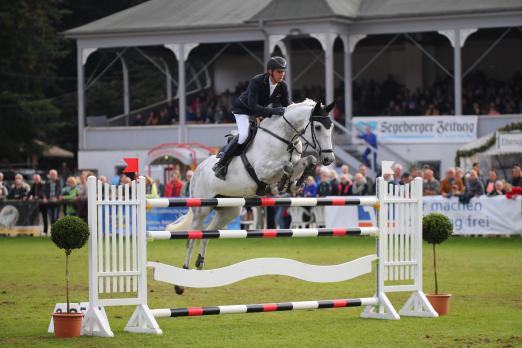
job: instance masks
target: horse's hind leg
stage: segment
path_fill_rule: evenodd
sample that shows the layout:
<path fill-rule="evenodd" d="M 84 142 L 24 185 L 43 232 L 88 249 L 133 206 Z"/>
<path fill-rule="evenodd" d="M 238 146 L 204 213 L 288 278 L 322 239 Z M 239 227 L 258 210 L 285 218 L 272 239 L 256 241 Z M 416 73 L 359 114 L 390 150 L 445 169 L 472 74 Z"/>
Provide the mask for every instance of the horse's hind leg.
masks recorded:
<path fill-rule="evenodd" d="M 193 206 L 193 219 L 191 227 L 191 230 L 201 230 L 205 219 L 213 208 L 205 207 L 194 208 Z M 183 269 L 189 269 L 190 265 L 191 255 L 196 241 L 193 239 L 188 239 L 186 246 L 186 254 L 185 261 L 183 265 Z M 184 293 L 184 287 L 175 285 L 175 292 L 180 295 Z"/>
<path fill-rule="evenodd" d="M 216 208 L 216 214 L 212 220 L 211 220 L 206 229 L 211 230 L 223 229 L 227 226 L 229 222 L 239 215 L 241 211 L 241 207 L 234 207 L 230 208 Z M 200 249 L 195 265 L 199 271 L 204 267 L 206 249 L 209 240 L 206 239 L 201 240 Z"/>

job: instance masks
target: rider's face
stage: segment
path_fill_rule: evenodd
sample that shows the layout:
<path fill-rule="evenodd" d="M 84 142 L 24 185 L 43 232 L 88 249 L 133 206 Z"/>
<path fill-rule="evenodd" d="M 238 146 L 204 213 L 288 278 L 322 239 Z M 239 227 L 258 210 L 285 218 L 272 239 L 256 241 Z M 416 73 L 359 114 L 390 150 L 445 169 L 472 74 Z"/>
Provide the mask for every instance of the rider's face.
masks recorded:
<path fill-rule="evenodd" d="M 270 75 L 273 82 L 278 83 L 282 81 L 285 75 L 285 71 L 283 70 L 278 70 L 280 69 L 274 70 L 270 69 L 269 72 Z"/>

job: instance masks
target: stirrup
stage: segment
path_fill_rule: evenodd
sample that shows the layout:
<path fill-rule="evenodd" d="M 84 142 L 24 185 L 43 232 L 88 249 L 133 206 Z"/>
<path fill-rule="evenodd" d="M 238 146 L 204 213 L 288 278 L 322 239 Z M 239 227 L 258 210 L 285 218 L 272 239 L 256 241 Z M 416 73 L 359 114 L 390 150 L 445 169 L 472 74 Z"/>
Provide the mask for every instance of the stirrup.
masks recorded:
<path fill-rule="evenodd" d="M 215 174 L 216 177 L 222 180 L 226 180 L 226 176 L 228 168 L 227 167 L 227 166 L 218 162 L 214 165 L 213 170 Z"/>

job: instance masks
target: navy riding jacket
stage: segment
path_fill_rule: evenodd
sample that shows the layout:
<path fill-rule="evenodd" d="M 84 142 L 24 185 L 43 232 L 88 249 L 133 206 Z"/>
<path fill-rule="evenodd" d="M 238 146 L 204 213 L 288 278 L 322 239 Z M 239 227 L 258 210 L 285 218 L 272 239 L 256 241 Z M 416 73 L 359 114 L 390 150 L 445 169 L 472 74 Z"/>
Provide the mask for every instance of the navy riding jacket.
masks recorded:
<path fill-rule="evenodd" d="M 268 73 L 255 75 L 250 81 L 247 90 L 242 93 L 234 102 L 232 106 L 232 112 L 235 114 L 245 114 L 251 116 L 271 117 L 273 113 L 271 107 L 267 107 L 270 103 L 274 107 L 280 106 L 285 107 L 290 104 L 287 82 L 282 81 L 278 83 L 271 96 L 270 93 L 270 83 Z"/>

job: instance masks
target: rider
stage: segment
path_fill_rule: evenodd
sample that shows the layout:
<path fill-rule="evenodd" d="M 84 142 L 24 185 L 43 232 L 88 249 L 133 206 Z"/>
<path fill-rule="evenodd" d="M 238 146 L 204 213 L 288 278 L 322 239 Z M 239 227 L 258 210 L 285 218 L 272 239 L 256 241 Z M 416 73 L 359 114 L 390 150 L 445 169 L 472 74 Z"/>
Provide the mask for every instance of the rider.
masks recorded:
<path fill-rule="evenodd" d="M 247 139 L 249 134 L 249 123 L 255 124 L 255 116 L 268 117 L 275 115 L 283 115 L 285 111 L 285 107 L 290 104 L 288 89 L 287 85 L 283 79 L 287 66 L 286 60 L 282 57 L 274 56 L 267 62 L 266 73 L 254 76 L 250 81 L 247 90 L 243 92 L 233 104 L 232 108 L 238 128 L 238 135 L 233 138 L 225 148 L 222 153 L 218 154 L 219 160 L 213 167 L 216 177 L 225 181 L 228 166 L 231 160 Z"/>

